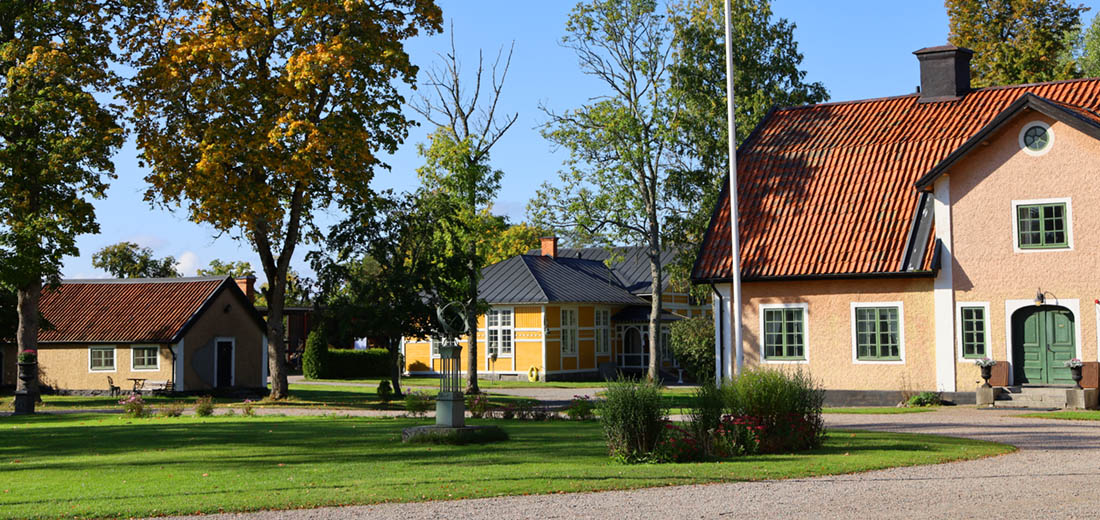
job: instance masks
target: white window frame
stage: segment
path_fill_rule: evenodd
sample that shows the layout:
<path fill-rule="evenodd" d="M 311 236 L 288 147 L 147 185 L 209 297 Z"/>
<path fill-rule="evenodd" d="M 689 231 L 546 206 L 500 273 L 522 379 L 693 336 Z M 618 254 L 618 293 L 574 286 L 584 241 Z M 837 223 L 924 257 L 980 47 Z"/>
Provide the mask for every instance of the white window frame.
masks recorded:
<path fill-rule="evenodd" d="M 131 365 L 131 371 L 136 372 L 154 372 L 159 371 L 161 366 L 160 361 L 160 347 L 155 345 L 131 345 L 130 349 Z M 154 358 L 156 363 L 154 368 L 138 368 L 136 365 L 135 349 L 153 349 L 155 353 Z"/>
<path fill-rule="evenodd" d="M 1072 206 L 1070 197 L 1062 197 L 1060 198 L 1055 198 L 1020 200 L 1012 200 L 1010 213 L 1012 226 L 1012 237 L 1013 249 L 1015 253 L 1044 253 L 1074 251 L 1073 217 Z M 1019 233 L 1018 206 L 1045 204 L 1056 204 L 1059 203 L 1065 203 L 1065 211 L 1067 248 L 1021 248 L 1019 244 Z"/>
<path fill-rule="evenodd" d="M 1027 123 L 1021 128 L 1018 137 L 1018 142 L 1020 149 L 1029 156 L 1036 157 L 1044 155 L 1052 149 L 1055 143 L 1055 135 L 1053 130 L 1049 124 L 1043 121 L 1036 120 Z M 1033 150 L 1027 147 L 1025 143 L 1025 134 L 1032 126 L 1038 126 L 1042 127 L 1046 130 L 1048 137 L 1048 141 L 1047 146 L 1040 150 Z"/>
<path fill-rule="evenodd" d="M 429 350 L 431 359 L 441 359 L 440 348 L 444 341 L 442 337 L 430 336 L 429 339 Z"/>
<path fill-rule="evenodd" d="M 905 330 L 904 305 L 902 301 L 885 301 L 881 302 L 852 302 L 850 310 L 851 348 L 852 364 L 904 365 L 906 361 L 905 350 Z M 862 360 L 858 359 L 858 340 L 856 322 L 856 310 L 859 308 L 878 308 L 881 307 L 898 307 L 899 355 L 900 360 Z"/>
<path fill-rule="evenodd" d="M 770 364 L 808 364 L 810 357 L 810 333 L 808 303 L 803 302 L 799 303 L 776 303 L 760 304 L 758 312 L 759 316 L 759 339 L 758 348 L 760 358 L 763 363 Z M 803 360 L 779 359 L 768 359 L 765 355 L 766 349 L 765 340 L 765 311 L 776 309 L 801 309 L 803 321 Z"/>
<path fill-rule="evenodd" d="M 117 346 L 113 345 L 94 345 L 88 347 L 88 367 L 89 373 L 117 373 L 118 369 L 118 365 Z M 95 350 L 110 350 L 112 353 L 112 368 L 108 369 L 95 369 L 92 365 L 92 352 Z"/>
<path fill-rule="evenodd" d="M 562 307 L 560 310 L 560 343 L 561 357 L 566 358 L 574 358 L 579 356 L 579 338 L 578 325 L 579 319 L 577 307 L 572 308 Z M 573 318 L 571 325 L 566 326 L 565 313 L 567 312 L 571 313 Z M 572 347 L 571 353 L 566 351 L 567 335 L 571 339 L 570 343 Z"/>
<path fill-rule="evenodd" d="M 486 313 L 485 320 L 486 326 L 484 330 L 485 334 L 485 342 L 486 346 L 485 353 L 487 359 L 492 355 L 493 351 L 490 341 L 490 331 L 497 331 L 498 342 L 501 342 L 502 332 L 506 330 L 509 332 L 510 342 L 509 352 L 507 354 L 497 351 L 497 358 L 513 358 L 515 350 L 515 314 L 514 307 L 493 307 Z M 506 326 L 500 325 L 498 313 L 498 321 L 497 325 L 490 325 L 490 314 L 495 312 L 500 313 L 508 312 L 510 325 Z"/>
<path fill-rule="evenodd" d="M 612 351 L 611 346 L 611 340 L 610 309 L 604 308 L 595 308 L 594 314 L 595 356 L 610 356 Z M 601 324 L 600 316 L 602 313 L 606 318 Z"/>
<path fill-rule="evenodd" d="M 985 353 L 985 357 L 993 358 L 992 351 L 992 345 L 990 339 L 990 304 L 987 300 L 986 302 L 956 302 L 956 309 L 955 313 L 957 354 L 957 358 L 959 363 L 973 362 L 976 358 L 968 358 L 964 357 L 963 332 L 963 318 L 962 311 L 964 307 L 969 308 L 978 307 L 983 309 L 985 343 L 984 347 Z"/>

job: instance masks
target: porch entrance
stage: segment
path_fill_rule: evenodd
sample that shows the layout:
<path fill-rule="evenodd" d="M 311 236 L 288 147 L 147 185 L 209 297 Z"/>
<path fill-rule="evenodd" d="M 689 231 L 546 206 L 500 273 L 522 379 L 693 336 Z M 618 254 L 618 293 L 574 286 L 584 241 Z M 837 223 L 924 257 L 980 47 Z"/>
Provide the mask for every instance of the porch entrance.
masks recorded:
<path fill-rule="evenodd" d="M 1014 380 L 1016 385 L 1023 384 L 1041 385 L 1045 384 L 1062 385 L 1073 385 L 1070 370 L 1064 366 L 1064 361 L 1074 358 L 1076 354 L 1074 315 L 1067 307 L 1045 305 L 1020 309 L 1012 314 L 1012 329 Z"/>
<path fill-rule="evenodd" d="M 619 368 L 647 368 L 649 363 L 649 350 L 638 328 L 634 327 L 626 327 L 623 332 L 623 343 L 621 351 L 619 355 Z"/>

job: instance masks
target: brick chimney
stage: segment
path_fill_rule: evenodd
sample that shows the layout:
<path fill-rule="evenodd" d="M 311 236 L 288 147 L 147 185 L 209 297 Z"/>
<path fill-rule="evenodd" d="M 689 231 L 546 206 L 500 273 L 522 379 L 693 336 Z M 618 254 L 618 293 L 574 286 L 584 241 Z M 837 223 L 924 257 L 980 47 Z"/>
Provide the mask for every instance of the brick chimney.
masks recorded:
<path fill-rule="evenodd" d="M 250 302 L 255 303 L 255 292 L 254 285 L 256 281 L 256 276 L 249 274 L 243 277 L 235 278 L 235 281 L 237 285 L 246 296 Z"/>
<path fill-rule="evenodd" d="M 558 237 L 541 237 L 541 255 L 556 258 L 557 254 L 557 249 Z"/>
<path fill-rule="evenodd" d="M 970 92 L 970 60 L 973 54 L 972 50 L 952 45 L 939 46 L 923 48 L 914 52 L 920 63 L 920 102 L 928 102 L 949 101 L 957 99 Z"/>

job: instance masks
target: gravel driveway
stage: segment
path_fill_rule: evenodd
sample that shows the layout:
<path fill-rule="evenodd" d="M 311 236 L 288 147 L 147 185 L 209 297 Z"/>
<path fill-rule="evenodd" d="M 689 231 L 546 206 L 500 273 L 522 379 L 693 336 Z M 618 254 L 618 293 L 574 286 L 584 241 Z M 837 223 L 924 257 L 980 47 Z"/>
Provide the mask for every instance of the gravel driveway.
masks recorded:
<path fill-rule="evenodd" d="M 285 519 L 371 518 L 411 520 L 422 519 L 477 518 L 496 520 L 511 518 L 551 519 L 568 518 L 661 519 L 688 518 L 1006 518 L 1100 518 L 1100 423 L 1059 421 L 1020 418 L 1015 411 L 959 408 L 927 413 L 895 415 L 826 415 L 830 427 L 938 434 L 984 439 L 1012 444 L 1022 448 L 1018 453 L 973 461 L 875 471 L 860 474 L 775 481 L 656 488 L 625 491 L 332 508 L 206 516 L 210 519 L 246 518 L 250 520 Z"/>

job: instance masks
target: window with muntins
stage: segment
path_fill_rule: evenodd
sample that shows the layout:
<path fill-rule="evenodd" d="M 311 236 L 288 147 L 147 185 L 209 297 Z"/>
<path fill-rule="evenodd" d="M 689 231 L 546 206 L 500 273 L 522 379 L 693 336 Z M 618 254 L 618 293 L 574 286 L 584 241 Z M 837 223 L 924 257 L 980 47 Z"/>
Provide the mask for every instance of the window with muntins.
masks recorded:
<path fill-rule="evenodd" d="M 577 355 L 578 334 L 577 327 L 577 317 L 576 310 L 570 309 L 561 309 L 561 351 L 563 356 L 573 356 Z"/>
<path fill-rule="evenodd" d="M 770 360 L 805 360 L 804 309 L 797 308 L 764 309 L 764 358 Z"/>
<path fill-rule="evenodd" d="M 982 307 L 962 307 L 961 312 L 962 344 L 963 358 L 982 358 L 987 356 L 986 347 L 986 328 L 985 309 Z"/>
<path fill-rule="evenodd" d="M 857 359 L 877 361 L 886 360 L 900 360 L 899 307 L 861 307 L 855 309 Z"/>
<path fill-rule="evenodd" d="M 114 347 L 91 347 L 90 352 L 90 369 L 94 371 L 112 371 L 116 369 L 115 362 L 115 351 Z"/>
<path fill-rule="evenodd" d="M 431 357 L 440 357 L 440 346 L 443 340 L 441 338 L 434 337 L 430 338 Z"/>
<path fill-rule="evenodd" d="M 610 311 L 605 309 L 597 309 L 595 312 L 595 349 L 597 354 L 610 354 Z"/>
<path fill-rule="evenodd" d="M 158 351 L 157 347 L 135 347 L 131 349 L 132 359 L 132 368 L 135 370 L 154 370 L 159 368 Z"/>
<path fill-rule="evenodd" d="M 1066 203 L 1052 203 L 1050 204 L 1033 204 L 1017 206 L 1018 237 L 1018 246 L 1022 249 L 1041 249 L 1068 248 L 1066 208 Z"/>
<path fill-rule="evenodd" d="M 512 310 L 508 309 L 490 309 L 487 315 L 487 352 L 490 356 L 495 353 L 499 356 L 510 357 L 513 351 L 513 317 Z"/>

